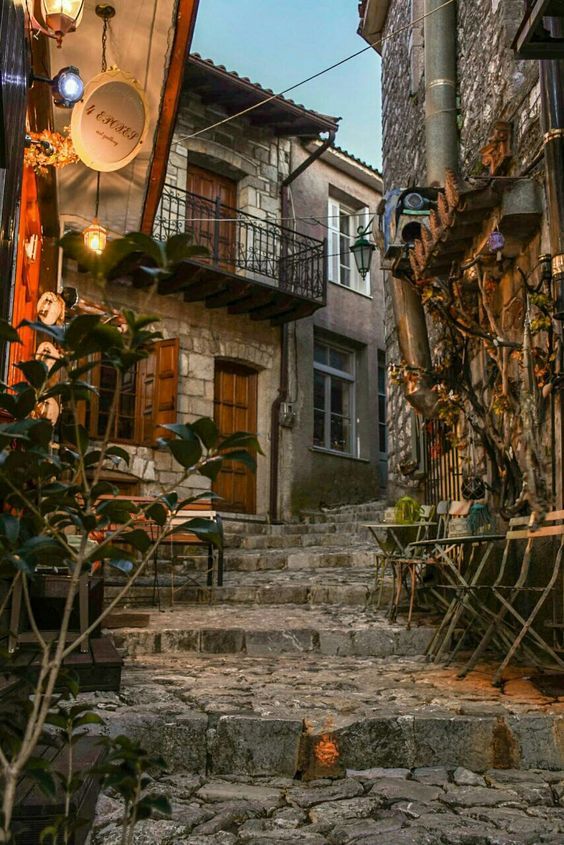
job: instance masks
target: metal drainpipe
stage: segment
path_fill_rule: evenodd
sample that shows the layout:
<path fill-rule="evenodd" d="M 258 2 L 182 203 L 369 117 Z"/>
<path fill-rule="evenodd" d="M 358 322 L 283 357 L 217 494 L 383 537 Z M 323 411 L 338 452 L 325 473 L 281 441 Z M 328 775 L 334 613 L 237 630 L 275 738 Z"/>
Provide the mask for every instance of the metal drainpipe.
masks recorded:
<path fill-rule="evenodd" d="M 551 246 L 553 289 L 556 298 L 555 314 L 564 315 L 564 59 L 548 59 L 540 61 L 542 124 L 544 137 L 545 178 L 550 241 Z M 562 505 L 564 497 L 564 393 L 562 387 L 557 401 L 559 420 L 559 436 L 560 484 L 559 497 Z M 549 28 L 553 37 L 562 37 L 564 33 L 563 19 L 547 18 L 544 25 Z M 564 351 L 561 344 L 560 372 L 564 372 Z"/>
<path fill-rule="evenodd" d="M 443 186 L 446 168 L 458 171 L 458 135 L 456 115 L 456 2 L 439 9 L 445 0 L 425 0 L 424 44 L 425 58 L 425 125 L 427 185 Z M 418 294 L 407 280 L 392 276 L 389 285 L 398 336 L 398 341 L 401 355 L 408 365 L 424 373 L 432 370 L 432 362 L 424 309 Z M 423 375 L 416 387 L 406 394 L 409 403 L 425 417 L 432 416 L 437 402 L 436 394 L 432 391 L 429 379 Z"/>
<path fill-rule="evenodd" d="M 281 352 L 280 373 L 278 393 L 271 406 L 271 443 L 269 512 L 271 521 L 279 520 L 278 495 L 280 436 L 280 409 L 283 402 L 287 401 L 289 377 L 288 368 L 288 335 L 287 326 L 285 323 L 281 328 Z M 281 186 L 281 205 L 283 224 L 285 225 L 289 216 L 288 186 L 334 143 L 337 130 L 332 130 L 325 141 L 307 158 L 284 179 Z"/>

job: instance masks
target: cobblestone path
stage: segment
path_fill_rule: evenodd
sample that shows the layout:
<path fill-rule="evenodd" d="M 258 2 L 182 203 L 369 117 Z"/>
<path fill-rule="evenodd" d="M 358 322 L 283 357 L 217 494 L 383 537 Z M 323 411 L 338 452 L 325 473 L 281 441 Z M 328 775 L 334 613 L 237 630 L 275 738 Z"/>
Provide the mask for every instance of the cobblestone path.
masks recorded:
<path fill-rule="evenodd" d="M 375 769 L 358 772 L 349 771 L 346 778 L 334 781 L 324 780 L 304 784 L 285 778 L 261 779 L 239 778 L 212 780 L 182 774 L 170 775 L 153 784 L 154 791 L 167 791 L 174 811 L 170 820 L 150 820 L 139 823 L 133 845 L 307 845 L 487 845 L 564 845 L 564 771 L 541 771 L 491 770 L 482 775 L 463 769 L 427 768 L 410 771 L 406 769 Z M 120 845 L 120 805 L 107 795 L 100 798 L 92 845 Z"/>

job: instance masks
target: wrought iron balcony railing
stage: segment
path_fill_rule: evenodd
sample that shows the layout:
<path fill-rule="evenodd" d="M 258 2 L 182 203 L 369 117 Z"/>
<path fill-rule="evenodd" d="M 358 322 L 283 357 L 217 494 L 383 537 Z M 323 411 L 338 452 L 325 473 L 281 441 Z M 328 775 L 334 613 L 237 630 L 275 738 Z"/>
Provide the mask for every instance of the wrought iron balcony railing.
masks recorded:
<path fill-rule="evenodd" d="M 326 268 L 326 241 L 321 241 L 225 205 L 218 198 L 212 200 L 169 185 L 165 185 L 154 225 L 154 236 L 161 240 L 182 232 L 193 233 L 194 243 L 208 247 L 211 257 L 194 259 L 203 265 L 208 264 L 251 280 L 276 286 L 280 290 L 323 304 L 326 300 L 327 273 Z"/>

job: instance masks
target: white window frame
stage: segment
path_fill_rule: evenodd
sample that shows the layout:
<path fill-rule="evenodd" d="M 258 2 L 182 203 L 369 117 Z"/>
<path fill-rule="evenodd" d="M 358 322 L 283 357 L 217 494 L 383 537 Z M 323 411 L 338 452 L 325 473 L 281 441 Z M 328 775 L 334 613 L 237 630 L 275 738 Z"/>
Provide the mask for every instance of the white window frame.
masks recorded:
<path fill-rule="evenodd" d="M 348 289 L 369 296 L 371 292 L 370 273 L 363 279 L 358 271 L 354 258 L 348 249 L 356 240 L 358 226 L 367 227 L 369 220 L 369 207 L 364 207 L 356 210 L 332 197 L 328 198 L 328 250 L 329 258 L 328 265 L 330 281 Z M 341 232 L 340 221 L 343 214 L 350 218 L 349 231 L 348 235 Z M 350 273 L 350 284 L 345 283 L 342 272 L 345 255 Z"/>
<path fill-rule="evenodd" d="M 340 455 L 351 457 L 357 457 L 358 447 L 356 433 L 356 374 L 357 370 L 356 353 L 352 348 L 317 337 L 313 343 L 345 353 L 350 356 L 351 366 L 351 372 L 347 372 L 316 361 L 314 356 L 314 378 L 316 370 L 325 376 L 324 412 L 324 446 L 314 444 L 314 448 Z M 331 445 L 331 382 L 332 378 L 347 382 L 351 385 L 349 393 L 349 417 L 350 421 L 349 450 L 334 449 Z M 313 402 L 313 411 L 320 410 L 315 408 L 315 402 Z"/>

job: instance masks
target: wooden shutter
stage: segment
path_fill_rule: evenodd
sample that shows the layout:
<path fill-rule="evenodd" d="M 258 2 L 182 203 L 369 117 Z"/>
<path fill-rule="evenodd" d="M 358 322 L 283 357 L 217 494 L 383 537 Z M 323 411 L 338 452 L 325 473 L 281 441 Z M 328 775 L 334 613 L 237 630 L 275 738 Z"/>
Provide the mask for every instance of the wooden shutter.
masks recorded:
<path fill-rule="evenodd" d="M 155 342 L 151 356 L 140 362 L 138 373 L 139 386 L 138 413 L 139 441 L 144 444 L 153 444 L 158 437 L 167 436 L 167 430 L 160 428 L 163 424 L 176 422 L 177 414 L 178 373 L 179 340 L 176 338 Z"/>
<path fill-rule="evenodd" d="M 340 242 L 339 217 L 340 213 L 340 208 L 338 202 L 329 197 L 328 204 L 328 250 L 329 258 L 328 262 L 329 280 L 338 283 L 340 282 L 339 256 Z"/>

